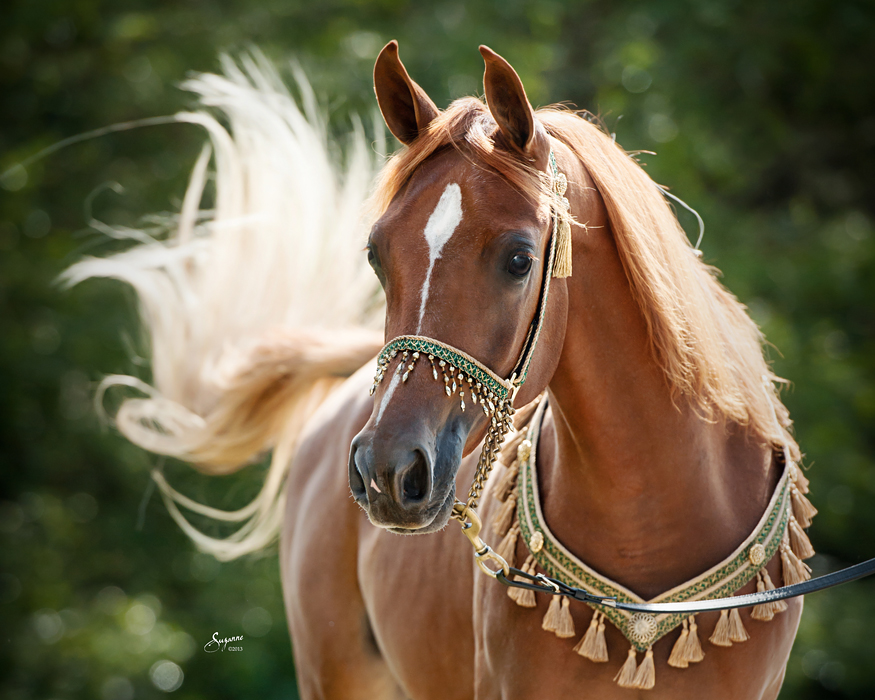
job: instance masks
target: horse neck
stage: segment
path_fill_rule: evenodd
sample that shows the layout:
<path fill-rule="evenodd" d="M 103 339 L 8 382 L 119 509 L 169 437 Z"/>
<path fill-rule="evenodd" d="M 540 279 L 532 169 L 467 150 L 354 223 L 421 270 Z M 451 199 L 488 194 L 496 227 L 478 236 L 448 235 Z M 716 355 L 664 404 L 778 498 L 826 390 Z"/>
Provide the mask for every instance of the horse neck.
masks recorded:
<path fill-rule="evenodd" d="M 568 280 L 568 325 L 560 361 L 550 386 L 551 414 L 544 424 L 537 458 L 545 518 L 558 539 L 594 569 L 648 598 L 695 577 L 726 557 L 754 528 L 768 502 L 776 477 L 768 449 L 752 442 L 735 426 L 703 420 L 683 397 L 675 397 L 655 357 L 644 318 L 634 297 L 601 205 L 601 221 L 590 213 L 599 210 L 600 199 L 593 189 L 583 195 L 591 200 L 572 204 L 572 210 L 588 212 L 588 230 L 574 235 L 573 275 Z"/>

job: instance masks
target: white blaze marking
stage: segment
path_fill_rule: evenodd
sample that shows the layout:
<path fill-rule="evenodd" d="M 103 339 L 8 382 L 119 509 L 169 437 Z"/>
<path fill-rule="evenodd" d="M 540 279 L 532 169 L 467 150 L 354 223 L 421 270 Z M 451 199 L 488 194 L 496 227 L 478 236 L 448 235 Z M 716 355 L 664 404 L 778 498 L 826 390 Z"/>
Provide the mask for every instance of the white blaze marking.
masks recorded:
<path fill-rule="evenodd" d="M 452 236 L 462 219 L 461 192 L 459 185 L 455 183 L 450 183 L 446 187 L 428 221 L 424 230 L 424 235 L 429 247 L 429 263 L 421 294 L 421 301 L 418 324 L 416 334 L 420 333 L 426 304 L 429 294 L 430 280 L 436 259 L 441 257 L 442 249 Z M 400 374 L 395 371 L 390 384 L 382 398 L 375 422 L 375 427 L 379 422 L 400 381 Z"/>
<path fill-rule="evenodd" d="M 387 390 L 383 395 L 375 422 L 375 426 L 378 424 L 387 406 L 390 399 L 398 385 L 400 380 L 400 375 L 397 371 L 393 373 L 393 377 Z"/>
<path fill-rule="evenodd" d="M 436 260 L 441 257 L 442 249 L 452 236 L 462 219 L 461 192 L 459 185 L 455 183 L 448 184 L 429 219 L 424 231 L 424 235 L 429 247 L 429 264 L 421 295 L 421 301 L 418 324 L 416 334 L 420 333 L 426 305 L 429 294 L 430 280 Z"/>

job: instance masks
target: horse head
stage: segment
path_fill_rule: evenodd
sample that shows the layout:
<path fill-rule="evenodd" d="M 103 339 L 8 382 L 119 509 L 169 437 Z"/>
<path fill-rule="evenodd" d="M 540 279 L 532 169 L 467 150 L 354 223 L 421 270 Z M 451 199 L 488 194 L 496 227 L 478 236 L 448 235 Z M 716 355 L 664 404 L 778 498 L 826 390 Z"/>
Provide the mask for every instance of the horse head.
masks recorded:
<path fill-rule="evenodd" d="M 473 98 L 457 100 L 443 113 L 410 77 L 399 58 L 396 41 L 383 48 L 375 65 L 375 89 L 380 109 L 391 132 L 406 146 L 385 168 L 377 195 L 385 198 L 367 244 L 368 259 L 383 286 L 387 302 L 385 341 L 411 336 L 428 338 L 462 352 L 501 378 L 511 377 L 528 343 L 547 277 L 552 225 L 550 183 L 551 139 L 537 120 L 517 73 L 505 60 L 484 46 L 480 50 L 485 62 L 484 85 L 487 105 Z M 404 346 L 403 351 L 382 355 L 371 418 L 352 442 L 349 461 L 349 482 L 354 497 L 373 523 L 400 533 L 424 533 L 442 528 L 450 516 L 455 496 L 455 480 L 463 457 L 477 447 L 489 428 L 491 397 L 473 375 L 427 351 Z M 563 280 L 556 280 L 546 305 L 545 319 L 524 386 L 507 400 L 520 407 L 542 392 L 555 370 L 564 336 L 567 296 Z"/>

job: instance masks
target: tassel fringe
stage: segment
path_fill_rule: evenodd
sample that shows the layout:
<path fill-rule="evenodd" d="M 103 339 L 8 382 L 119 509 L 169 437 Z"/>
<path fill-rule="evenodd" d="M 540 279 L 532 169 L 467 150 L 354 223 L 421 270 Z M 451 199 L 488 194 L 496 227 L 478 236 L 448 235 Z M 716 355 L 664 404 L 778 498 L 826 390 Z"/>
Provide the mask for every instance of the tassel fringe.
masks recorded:
<path fill-rule="evenodd" d="M 569 638 L 575 636 L 575 632 L 573 620 L 570 611 L 568 598 L 556 595 L 552 597 L 550 604 L 542 622 L 542 629 L 553 633 L 559 638 Z"/>
<path fill-rule="evenodd" d="M 687 668 L 689 664 L 701 662 L 704 658 L 704 654 L 701 647 L 698 637 L 695 616 L 691 616 L 684 620 L 681 634 L 674 646 L 668 661 L 669 665 L 678 668 Z"/>
<path fill-rule="evenodd" d="M 515 493 L 511 493 L 501 507 L 496 513 L 492 521 L 492 528 L 496 536 L 504 536 L 510 527 L 513 517 L 516 512 L 516 507 L 517 497 Z"/>
<path fill-rule="evenodd" d="M 508 596 L 520 606 L 527 608 L 533 608 L 537 606 L 535 594 L 533 590 L 512 587 L 507 590 Z M 535 569 L 534 557 L 530 554 L 522 568 L 525 573 L 533 574 Z M 525 582 L 527 581 L 521 577 L 516 575 L 515 581 Z"/>
<path fill-rule="evenodd" d="M 652 647 L 648 647 L 646 651 L 644 659 L 637 669 L 633 683 L 635 688 L 645 690 L 652 689 L 655 684 L 655 666 L 653 656 Z"/>
<path fill-rule="evenodd" d="M 724 609 L 721 613 L 720 617 L 714 631 L 709 639 L 712 644 L 723 647 L 732 647 L 732 640 L 730 636 L 730 626 L 728 610 Z"/>
<path fill-rule="evenodd" d="M 798 489 L 803 494 L 808 494 L 810 489 L 810 482 L 804 474 L 798 464 L 794 463 L 793 467 L 792 476 L 793 481 Z"/>
<path fill-rule="evenodd" d="M 809 566 L 799 559 L 793 551 L 786 540 L 781 546 L 781 556 L 783 567 L 783 577 L 785 586 L 803 582 L 810 579 L 811 570 Z"/>
<path fill-rule="evenodd" d="M 786 611 L 788 608 L 788 604 L 783 600 L 782 600 L 772 602 L 773 609 L 776 614 Z M 775 587 L 769 575 L 768 571 L 764 568 L 761 572 L 765 584 L 766 590 L 774 590 Z"/>
<path fill-rule="evenodd" d="M 501 502 L 505 502 L 514 490 L 516 486 L 519 468 L 519 462 L 515 459 L 505 471 L 497 485 L 494 493 L 494 497 Z"/>
<path fill-rule="evenodd" d="M 729 618 L 729 637 L 732 642 L 738 643 L 746 641 L 750 638 L 744 626 L 738 609 L 734 608 L 730 611 Z"/>
<path fill-rule="evenodd" d="M 605 629 L 604 614 L 599 611 L 595 611 L 587 631 L 578 643 L 573 650 L 580 655 L 594 662 L 599 663 L 607 662 L 609 660 L 604 631 Z"/>
<path fill-rule="evenodd" d="M 517 539 L 520 533 L 519 522 L 514 522 L 496 549 L 496 553 L 500 556 L 511 566 L 513 566 L 517 543 Z"/>
<path fill-rule="evenodd" d="M 793 514 L 798 522 L 804 529 L 811 525 L 812 519 L 818 512 L 818 511 L 805 496 L 795 483 L 791 485 L 791 495 Z"/>
<path fill-rule="evenodd" d="M 689 664 L 689 660 L 685 656 L 685 652 L 687 645 L 687 641 L 689 636 L 688 623 L 684 618 L 682 625 L 682 630 L 680 636 L 674 645 L 668 661 L 669 665 L 675 668 L 687 668 Z"/>
<path fill-rule="evenodd" d="M 620 687 L 627 688 L 636 688 L 635 682 L 637 667 L 637 654 L 634 647 L 630 647 L 627 658 L 614 680 Z"/>
<path fill-rule="evenodd" d="M 755 620 L 766 622 L 772 620 L 776 612 L 772 602 L 755 605 L 751 612 L 751 618 Z M 763 575 L 764 569 L 757 572 L 757 592 L 763 592 L 767 590 Z"/>
<path fill-rule="evenodd" d="M 815 552 L 807 535 L 794 517 L 790 517 L 788 527 L 790 544 L 793 551 L 800 560 L 807 559 L 814 556 Z"/>
<path fill-rule="evenodd" d="M 554 278 L 568 278 L 572 273 L 571 227 L 567 211 L 556 212 L 559 217 L 558 237 L 553 274 Z"/>
<path fill-rule="evenodd" d="M 685 656 L 690 663 L 697 663 L 702 661 L 705 656 L 698 637 L 697 628 L 697 624 L 695 620 L 695 616 L 690 616 L 689 621 L 690 626 L 689 633 L 687 640 L 687 646 L 685 652 Z"/>

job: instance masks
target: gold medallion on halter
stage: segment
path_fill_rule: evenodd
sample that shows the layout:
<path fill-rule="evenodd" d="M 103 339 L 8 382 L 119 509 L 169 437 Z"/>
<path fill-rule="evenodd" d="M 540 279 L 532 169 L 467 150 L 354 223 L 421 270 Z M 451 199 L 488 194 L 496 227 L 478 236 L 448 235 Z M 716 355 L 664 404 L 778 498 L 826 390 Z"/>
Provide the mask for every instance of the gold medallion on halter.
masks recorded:
<path fill-rule="evenodd" d="M 508 444 L 518 443 L 515 457 L 490 486 L 489 494 L 502 503 L 491 521 L 493 535 L 502 538 L 496 552 L 512 566 L 519 536 L 529 552 L 521 571 L 533 575 L 539 567 L 547 576 L 597 596 L 612 597 L 627 603 L 689 602 L 730 596 L 755 578 L 758 592 L 775 589 L 765 565 L 779 554 L 785 586 L 809 579 L 811 570 L 803 560 L 815 555 L 805 531 L 816 511 L 805 496 L 809 490 L 808 481 L 786 451 L 775 452 L 784 470 L 763 516 L 754 531 L 726 559 L 694 579 L 647 601 L 586 565 L 558 541 L 548 527 L 541 509 L 536 468 L 538 438 L 548 402 L 542 398 L 525 433 L 521 430 Z M 606 617 L 630 642 L 627 658 L 614 680 L 624 688 L 649 689 L 655 685 L 655 668 L 651 646 L 680 625 L 682 629 L 667 663 L 674 668 L 685 668 L 704 659 L 695 615 L 634 613 L 606 606 L 595 606 L 589 627 L 572 650 L 594 662 L 608 662 L 608 650 L 604 633 Z M 749 639 L 738 609 L 723 610 L 709 641 L 716 646 L 731 646 Z M 552 597 L 541 627 L 561 638 L 577 636 L 567 598 Z M 785 601 L 775 601 L 754 606 L 749 617 L 764 623 L 788 608 Z M 537 607 L 534 591 L 509 587 L 508 594 L 520 607 Z M 639 665 L 637 652 L 646 653 Z"/>

